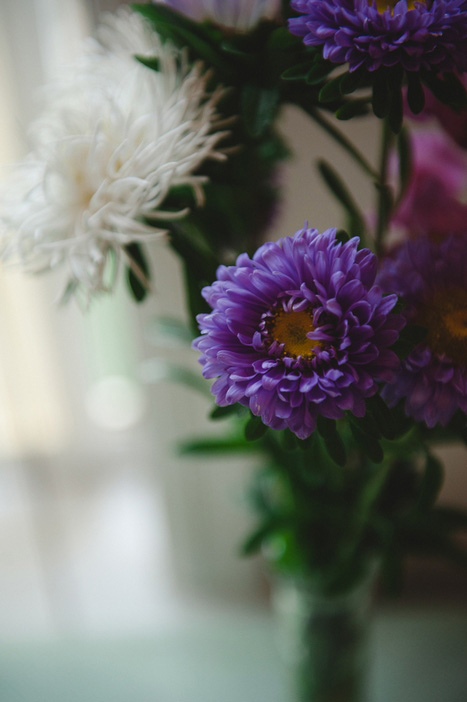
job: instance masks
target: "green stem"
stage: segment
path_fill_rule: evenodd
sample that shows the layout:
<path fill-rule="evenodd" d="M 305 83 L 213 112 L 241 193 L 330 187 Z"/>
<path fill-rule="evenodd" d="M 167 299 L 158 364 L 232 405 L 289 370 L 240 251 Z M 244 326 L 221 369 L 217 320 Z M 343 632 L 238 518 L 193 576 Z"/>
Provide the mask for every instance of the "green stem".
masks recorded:
<path fill-rule="evenodd" d="M 300 105 L 314 121 L 328 133 L 328 135 L 341 145 L 360 167 L 373 179 L 379 181 L 379 175 L 367 160 L 348 138 L 319 111 L 313 107 L 308 107 L 305 105 Z"/>
<path fill-rule="evenodd" d="M 382 127 L 382 137 L 379 172 L 376 184 L 378 193 L 377 208 L 377 222 L 375 236 L 375 247 L 377 255 L 381 255 L 387 227 L 393 207 L 392 191 L 387 181 L 388 177 L 388 161 L 391 147 L 392 147 L 394 136 L 388 120 L 384 119 Z"/>

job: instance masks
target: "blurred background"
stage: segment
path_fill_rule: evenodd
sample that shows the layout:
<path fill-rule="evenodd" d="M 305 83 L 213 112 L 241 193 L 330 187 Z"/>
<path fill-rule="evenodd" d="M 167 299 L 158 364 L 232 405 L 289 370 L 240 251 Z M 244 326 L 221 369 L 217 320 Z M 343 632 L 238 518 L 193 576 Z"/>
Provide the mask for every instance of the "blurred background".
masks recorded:
<path fill-rule="evenodd" d="M 158 241 L 150 249 L 156 291 L 141 307 L 132 302 L 122 284 L 114 296 L 95 300 L 85 313 L 73 303 L 61 307 L 57 301 L 62 282 L 59 276 L 28 277 L 9 267 L 0 274 L 0 653 L 0 702 L 75 700 L 153 700 L 157 702 L 200 700 L 282 700 L 267 615 L 268 582 L 261 559 L 240 559 L 239 546 L 251 523 L 245 492 L 253 461 L 182 458 L 176 451 L 180 440 L 221 430 L 206 420 L 212 404 L 204 395 L 160 379 L 160 366 L 150 360 L 170 357 L 197 370 L 196 354 L 184 348 L 167 347 L 153 330 L 153 319 L 163 316 L 185 319 L 180 271 L 176 258 Z M 78 53 L 82 38 L 91 33 L 100 11 L 117 7 L 119 2 L 92 0 L 2 0 L 0 4 L 0 167 L 4 168 L 27 152 L 27 128 L 37 109 L 37 90 Z M 372 194 L 351 165 L 302 115 L 291 110 L 283 114 L 282 129 L 296 155 L 283 169 L 284 199 L 270 237 L 291 235 L 307 220 L 320 230 L 341 224 L 341 215 L 314 172 L 313 161 L 324 153 L 353 184 L 365 208 L 371 208 Z M 417 562 L 409 568 L 405 598 L 375 632 L 380 652 L 395 640 L 391 628 L 398 623 L 425 639 L 426 607 L 433 613 L 457 605 L 454 614 L 433 620 L 441 633 L 446 632 L 447 659 L 454 665 L 466 642 L 466 626 L 449 634 L 458 619 L 456 611 L 467 612 L 467 576 L 438 564 Z M 453 504 L 467 504 L 466 450 L 454 447 L 445 452 L 449 465 L 442 499 Z M 369 158 L 377 158 L 376 130 L 372 119 L 352 125 L 353 136 Z M 378 674 L 392 685 L 378 700 L 413 700 L 408 691 L 398 696 L 392 669 L 380 665 Z M 139 641 L 162 641 L 153 656 Z M 454 688 L 452 702 L 467 699 L 466 688 Z M 404 647 L 393 646 L 399 673 Z M 430 684 L 423 699 L 441 699 Z M 237 686 L 234 693 L 226 692 L 228 679 Z M 134 643 L 130 656 L 126 641 Z M 158 677 L 149 675 L 156 665 Z"/>

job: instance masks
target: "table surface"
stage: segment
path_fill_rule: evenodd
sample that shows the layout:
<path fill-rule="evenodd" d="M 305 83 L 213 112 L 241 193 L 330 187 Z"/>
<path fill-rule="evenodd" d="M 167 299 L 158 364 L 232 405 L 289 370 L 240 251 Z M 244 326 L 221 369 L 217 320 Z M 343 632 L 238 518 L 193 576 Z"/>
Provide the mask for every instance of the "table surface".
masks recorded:
<path fill-rule="evenodd" d="M 148 635 L 115 639 L 86 639 L 0 643 L 0 701 L 8 702 L 288 702 L 283 671 L 275 648 L 273 623 L 267 611 L 219 611 L 193 615 Z M 370 702 L 467 702 L 467 610 L 459 609 L 438 609 L 379 611 L 375 617 L 372 633 L 373 664 L 371 669 Z"/>

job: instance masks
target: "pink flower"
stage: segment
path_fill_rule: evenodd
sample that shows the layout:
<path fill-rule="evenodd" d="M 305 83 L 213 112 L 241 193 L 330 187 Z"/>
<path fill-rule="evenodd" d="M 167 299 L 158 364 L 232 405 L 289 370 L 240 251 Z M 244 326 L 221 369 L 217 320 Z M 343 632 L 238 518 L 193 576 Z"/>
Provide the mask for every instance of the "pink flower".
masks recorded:
<path fill-rule="evenodd" d="M 435 118 L 444 131 L 460 146 L 464 149 L 467 149 L 467 109 L 456 111 L 438 101 L 431 92 L 425 90 L 425 106 L 422 112 L 418 116 L 413 115 L 411 111 L 407 109 L 406 112 L 410 118 L 420 121 L 425 121 L 431 118 Z M 463 74 L 460 78 L 467 89 L 467 74 Z"/>
<path fill-rule="evenodd" d="M 467 192 L 467 153 L 460 149 L 442 132 L 422 131 L 411 134 L 412 155 L 412 173 L 409 185 L 391 221 L 411 236 L 426 235 L 440 235 L 465 232 L 467 220 L 467 203 L 462 199 Z"/>

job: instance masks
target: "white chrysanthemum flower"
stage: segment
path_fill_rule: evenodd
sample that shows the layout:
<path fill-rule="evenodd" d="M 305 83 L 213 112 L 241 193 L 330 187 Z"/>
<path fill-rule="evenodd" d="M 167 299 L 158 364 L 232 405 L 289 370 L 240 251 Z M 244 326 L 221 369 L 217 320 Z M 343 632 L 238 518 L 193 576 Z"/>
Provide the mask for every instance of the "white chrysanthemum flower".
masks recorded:
<path fill-rule="evenodd" d="M 34 149 L 27 159 L 17 167 L 3 193 L 0 215 L 5 230 L 3 252 L 4 257 L 18 256 L 29 269 L 40 270 L 67 261 L 71 275 L 71 283 L 92 292 L 107 289 L 105 274 L 109 260 L 125 251 L 125 244 L 162 235 L 163 231 L 144 222 L 144 217 L 175 218 L 186 213 L 164 213 L 161 208 L 170 189 L 175 186 L 190 186 L 200 201 L 204 179 L 195 172 L 206 158 L 224 158 L 216 147 L 224 133 L 216 131 L 216 105 L 220 93 L 206 94 L 207 77 L 199 64 L 189 68 L 183 55 L 169 44 L 163 44 L 140 15 L 123 11 L 108 17 L 100 29 L 97 41 L 89 42 L 84 54 L 63 80 L 48 91 L 49 104 L 32 128 Z M 159 58 L 159 71 L 153 71 L 134 59 L 133 54 Z"/>
<path fill-rule="evenodd" d="M 225 27 L 239 31 L 247 31 L 253 28 L 263 19 L 273 19 L 279 15 L 281 0 L 152 0 L 157 4 L 164 4 L 196 21 L 210 20 Z"/>

